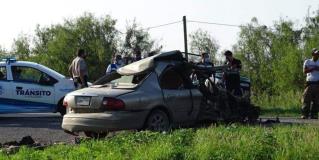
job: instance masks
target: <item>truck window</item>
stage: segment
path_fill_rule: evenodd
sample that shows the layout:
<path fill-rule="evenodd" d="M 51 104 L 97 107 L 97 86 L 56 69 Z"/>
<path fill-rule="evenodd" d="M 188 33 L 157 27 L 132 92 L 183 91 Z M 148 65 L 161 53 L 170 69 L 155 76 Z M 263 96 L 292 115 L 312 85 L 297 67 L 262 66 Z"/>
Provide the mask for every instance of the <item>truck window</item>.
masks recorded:
<path fill-rule="evenodd" d="M 7 80 L 7 76 L 6 67 L 4 66 L 0 66 L 0 80 Z"/>
<path fill-rule="evenodd" d="M 13 80 L 19 82 L 34 83 L 42 85 L 52 85 L 56 83 L 58 81 L 56 80 L 47 74 L 36 69 L 30 67 L 20 66 L 12 66 L 12 72 Z"/>

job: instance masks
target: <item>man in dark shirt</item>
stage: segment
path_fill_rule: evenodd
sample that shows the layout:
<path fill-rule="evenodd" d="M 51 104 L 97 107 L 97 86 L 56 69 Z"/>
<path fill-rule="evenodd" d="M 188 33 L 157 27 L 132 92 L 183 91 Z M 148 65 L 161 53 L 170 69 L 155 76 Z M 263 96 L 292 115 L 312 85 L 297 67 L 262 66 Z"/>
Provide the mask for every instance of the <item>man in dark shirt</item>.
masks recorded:
<path fill-rule="evenodd" d="M 242 67 L 241 61 L 233 57 L 233 53 L 231 51 L 227 50 L 224 54 L 226 56 L 226 60 L 225 64 L 229 66 L 231 70 L 232 69 L 235 69 L 240 70 Z"/>
<path fill-rule="evenodd" d="M 231 51 L 227 50 L 224 54 L 226 56 L 226 60 L 225 65 L 226 65 L 231 69 L 224 73 L 224 76 L 226 87 L 227 90 L 237 96 L 242 96 L 242 90 L 240 84 L 240 76 L 239 72 L 242 67 L 241 61 L 233 57 L 233 55 Z"/>

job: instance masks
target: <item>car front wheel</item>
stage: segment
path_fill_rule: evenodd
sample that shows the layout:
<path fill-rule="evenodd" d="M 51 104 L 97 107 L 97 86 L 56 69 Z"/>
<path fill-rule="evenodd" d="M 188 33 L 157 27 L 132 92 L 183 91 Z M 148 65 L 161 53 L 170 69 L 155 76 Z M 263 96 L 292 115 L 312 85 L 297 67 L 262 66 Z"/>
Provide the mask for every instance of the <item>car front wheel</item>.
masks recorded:
<path fill-rule="evenodd" d="M 146 121 L 145 128 L 145 129 L 155 131 L 166 131 L 170 130 L 171 125 L 170 122 L 169 118 L 165 112 L 161 110 L 155 110 L 151 112 L 151 113 L 148 117 Z"/>

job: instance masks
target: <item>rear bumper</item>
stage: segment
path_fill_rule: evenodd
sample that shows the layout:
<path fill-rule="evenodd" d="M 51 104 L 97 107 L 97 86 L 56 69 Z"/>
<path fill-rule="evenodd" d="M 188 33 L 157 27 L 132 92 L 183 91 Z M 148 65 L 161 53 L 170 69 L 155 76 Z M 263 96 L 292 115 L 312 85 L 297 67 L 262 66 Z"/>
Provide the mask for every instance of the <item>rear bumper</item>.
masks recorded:
<path fill-rule="evenodd" d="M 76 113 L 71 113 L 64 115 L 62 124 L 62 128 L 67 131 L 72 132 L 90 131 L 95 132 L 102 132 L 122 130 L 133 129 L 140 129 L 143 127 L 148 111 L 128 112 L 130 111 L 115 111 L 115 112 L 93 113 L 82 113 L 74 114 Z"/>

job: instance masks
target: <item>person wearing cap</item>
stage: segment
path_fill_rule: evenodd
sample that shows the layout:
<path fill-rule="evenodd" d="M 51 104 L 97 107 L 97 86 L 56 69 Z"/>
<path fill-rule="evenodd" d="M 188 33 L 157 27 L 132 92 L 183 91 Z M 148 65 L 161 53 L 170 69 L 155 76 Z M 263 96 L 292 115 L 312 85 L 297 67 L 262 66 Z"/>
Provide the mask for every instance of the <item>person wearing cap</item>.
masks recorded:
<path fill-rule="evenodd" d="M 113 61 L 113 63 L 109 64 L 106 70 L 106 74 L 108 74 L 115 71 L 119 68 L 122 67 L 122 59 L 121 55 L 116 55 Z"/>
<path fill-rule="evenodd" d="M 305 60 L 303 67 L 303 71 L 306 75 L 306 86 L 303 94 L 302 101 L 302 114 L 301 118 L 306 119 L 310 117 L 312 119 L 318 119 L 318 112 L 319 92 L 319 52 L 315 47 L 312 51 L 312 58 L 310 59 Z M 311 103 L 313 103 L 312 105 L 311 107 Z"/>
<path fill-rule="evenodd" d="M 203 52 L 202 54 L 201 52 L 201 64 L 208 65 L 212 65 L 213 67 L 213 64 L 210 59 L 209 54 L 207 52 Z"/>
<path fill-rule="evenodd" d="M 240 70 L 242 67 L 241 61 L 233 57 L 233 53 L 231 51 L 227 50 L 227 52 L 226 50 L 224 54 L 226 58 L 226 60 L 225 65 L 229 66 L 230 69 L 235 69 Z"/>

